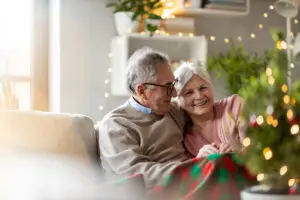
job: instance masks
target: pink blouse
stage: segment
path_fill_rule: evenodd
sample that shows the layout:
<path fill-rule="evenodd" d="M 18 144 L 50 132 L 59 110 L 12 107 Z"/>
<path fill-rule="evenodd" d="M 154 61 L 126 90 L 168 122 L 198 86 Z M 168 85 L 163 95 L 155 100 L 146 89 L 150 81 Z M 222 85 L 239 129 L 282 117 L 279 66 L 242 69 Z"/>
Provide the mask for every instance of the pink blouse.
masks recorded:
<path fill-rule="evenodd" d="M 245 136 L 245 124 L 241 118 L 241 111 L 243 102 L 241 98 L 237 95 L 233 95 L 223 99 L 214 103 L 213 107 L 214 113 L 214 118 L 212 122 L 206 130 L 205 126 L 203 130 L 207 131 L 206 132 L 206 136 L 208 133 L 214 141 L 210 141 L 205 138 L 205 134 L 195 127 L 193 127 L 187 132 L 185 136 L 184 143 L 187 149 L 192 155 L 197 156 L 198 152 L 204 145 L 209 144 L 213 142 L 219 147 L 221 143 L 227 143 L 235 145 L 237 142 L 239 146 L 240 145 Z"/>

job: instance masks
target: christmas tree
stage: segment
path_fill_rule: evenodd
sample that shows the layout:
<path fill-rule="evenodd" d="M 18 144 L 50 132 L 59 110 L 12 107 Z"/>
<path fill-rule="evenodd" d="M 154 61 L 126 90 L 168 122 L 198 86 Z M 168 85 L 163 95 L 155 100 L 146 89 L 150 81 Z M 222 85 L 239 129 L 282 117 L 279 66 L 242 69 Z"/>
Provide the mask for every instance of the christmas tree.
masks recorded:
<path fill-rule="evenodd" d="M 240 94 L 245 100 L 244 114 L 245 120 L 249 122 L 246 132 L 248 136 L 242 141 L 245 148 L 242 156 L 248 169 L 256 176 L 258 181 L 267 186 L 278 191 L 287 191 L 290 193 L 295 193 L 294 187 L 299 183 L 300 173 L 300 136 L 299 132 L 300 118 L 300 82 L 295 82 L 290 85 L 287 71 L 288 65 L 288 59 L 286 51 L 287 46 L 284 40 L 284 36 L 281 32 L 275 31 L 272 36 L 275 42 L 275 47 L 267 52 L 269 63 L 266 67 L 265 71 L 261 74 L 259 78 L 252 78 L 249 84 L 245 86 L 241 89 Z"/>

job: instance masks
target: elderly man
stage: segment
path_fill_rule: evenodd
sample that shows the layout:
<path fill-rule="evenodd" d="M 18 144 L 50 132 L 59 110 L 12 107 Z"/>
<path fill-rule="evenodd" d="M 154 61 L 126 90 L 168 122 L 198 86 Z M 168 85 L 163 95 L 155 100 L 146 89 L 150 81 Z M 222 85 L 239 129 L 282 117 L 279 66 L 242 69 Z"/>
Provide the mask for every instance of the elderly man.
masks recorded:
<path fill-rule="evenodd" d="M 183 145 L 183 129 L 185 125 L 185 120 L 184 113 L 175 105 L 171 102 L 171 98 L 177 96 L 174 86 L 175 82 L 168 57 L 162 53 L 147 47 L 145 47 L 136 51 L 130 58 L 128 64 L 128 87 L 132 94 L 129 100 L 124 104 L 107 114 L 103 119 L 100 125 L 100 130 L 99 143 L 100 147 L 102 164 L 107 176 L 111 181 L 113 177 L 118 178 L 135 174 L 142 174 L 147 187 L 152 187 L 162 178 L 169 173 L 181 163 L 190 158 Z"/>

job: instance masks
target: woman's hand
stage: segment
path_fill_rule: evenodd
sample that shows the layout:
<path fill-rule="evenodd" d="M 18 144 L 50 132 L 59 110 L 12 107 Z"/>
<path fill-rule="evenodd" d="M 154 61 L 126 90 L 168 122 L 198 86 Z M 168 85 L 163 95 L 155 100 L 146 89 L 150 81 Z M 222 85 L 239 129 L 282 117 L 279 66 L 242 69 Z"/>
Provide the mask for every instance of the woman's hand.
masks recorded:
<path fill-rule="evenodd" d="M 234 149 L 231 144 L 226 143 L 222 143 L 220 146 L 219 154 L 220 153 L 224 153 L 233 152 L 234 150 Z"/>
<path fill-rule="evenodd" d="M 242 147 L 241 143 L 240 142 L 236 140 L 232 140 L 230 144 L 228 143 L 223 143 L 220 145 L 220 149 L 219 152 L 222 153 L 234 152 L 238 152 L 241 151 Z"/>
<path fill-rule="evenodd" d="M 197 154 L 197 158 L 204 157 L 206 157 L 212 154 L 219 153 L 219 152 L 218 148 L 217 148 L 215 143 L 211 143 L 213 144 L 208 144 L 203 146 L 199 151 L 198 156 Z"/>

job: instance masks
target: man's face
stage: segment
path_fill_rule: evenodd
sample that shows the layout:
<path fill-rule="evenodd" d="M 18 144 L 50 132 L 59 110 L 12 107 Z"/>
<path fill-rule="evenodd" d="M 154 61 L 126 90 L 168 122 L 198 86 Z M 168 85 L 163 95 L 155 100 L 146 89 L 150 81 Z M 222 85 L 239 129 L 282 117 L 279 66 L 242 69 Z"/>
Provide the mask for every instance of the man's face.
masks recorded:
<path fill-rule="evenodd" d="M 177 94 L 175 90 L 176 89 L 171 90 L 170 89 L 168 93 L 168 86 L 172 86 L 174 81 L 174 77 L 169 64 L 167 63 L 162 63 L 157 66 L 157 72 L 156 76 L 157 80 L 154 84 L 160 85 L 162 86 L 156 86 L 150 85 L 149 89 L 145 90 L 146 99 L 145 104 L 146 102 L 147 107 L 151 108 L 154 113 L 160 115 L 164 115 L 168 110 L 171 102 L 171 98 L 176 96 Z M 144 86 L 148 87 L 147 85 Z"/>

